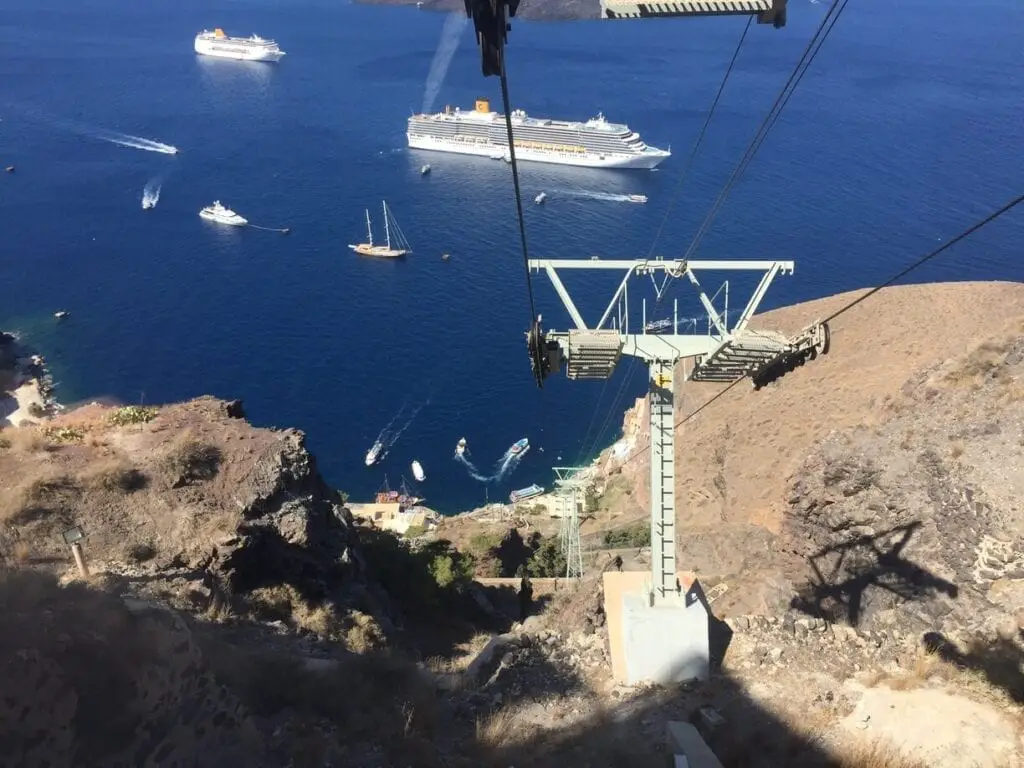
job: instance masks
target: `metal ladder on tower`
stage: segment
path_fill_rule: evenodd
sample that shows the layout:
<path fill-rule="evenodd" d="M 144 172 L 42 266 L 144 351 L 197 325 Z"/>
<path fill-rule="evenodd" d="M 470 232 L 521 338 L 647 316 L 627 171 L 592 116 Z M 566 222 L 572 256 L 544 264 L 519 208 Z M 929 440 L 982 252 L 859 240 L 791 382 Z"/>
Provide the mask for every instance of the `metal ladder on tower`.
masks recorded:
<path fill-rule="evenodd" d="M 650 406 L 649 411 L 651 458 L 651 518 L 652 602 L 665 600 L 677 587 L 675 540 L 674 403 L 673 382 L 673 361 L 653 361 L 650 366 Z"/>

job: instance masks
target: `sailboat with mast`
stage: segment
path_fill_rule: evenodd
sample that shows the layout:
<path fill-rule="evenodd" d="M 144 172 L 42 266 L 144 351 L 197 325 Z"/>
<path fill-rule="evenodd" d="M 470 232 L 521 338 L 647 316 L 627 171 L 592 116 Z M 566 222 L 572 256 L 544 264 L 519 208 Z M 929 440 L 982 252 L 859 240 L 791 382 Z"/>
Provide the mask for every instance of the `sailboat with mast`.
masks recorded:
<path fill-rule="evenodd" d="M 385 201 L 383 201 L 383 209 L 385 229 L 385 245 L 375 245 L 373 241 L 372 225 L 368 209 L 366 210 L 367 242 L 356 244 L 349 244 L 349 248 L 361 255 L 383 258 L 394 258 L 401 257 L 412 252 L 411 247 Z M 394 248 L 392 243 L 394 237 Z"/>

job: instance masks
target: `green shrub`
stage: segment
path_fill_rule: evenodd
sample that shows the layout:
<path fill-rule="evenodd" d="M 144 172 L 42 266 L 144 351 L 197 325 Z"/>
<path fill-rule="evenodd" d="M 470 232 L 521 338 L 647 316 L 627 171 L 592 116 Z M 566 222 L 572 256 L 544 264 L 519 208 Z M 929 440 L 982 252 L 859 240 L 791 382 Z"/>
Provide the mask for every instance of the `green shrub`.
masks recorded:
<path fill-rule="evenodd" d="M 158 414 L 158 410 L 155 408 L 139 406 L 126 406 L 117 409 L 108 416 L 108 421 L 115 426 L 123 426 L 147 423 L 153 420 Z"/>
<path fill-rule="evenodd" d="M 360 527 L 359 540 L 369 566 L 376 580 L 387 593 L 411 613 L 431 612 L 449 603 L 467 582 L 472 579 L 474 564 L 473 558 L 457 551 L 448 540 L 433 541 L 415 548 L 406 540 L 391 531 Z"/>
<path fill-rule="evenodd" d="M 533 554 L 527 566 L 530 575 L 536 577 L 561 577 L 566 575 L 566 560 L 561 548 L 561 543 L 558 538 L 553 537 L 543 540 Z"/>
<path fill-rule="evenodd" d="M 405 538 L 412 539 L 422 536 L 428 532 L 428 528 L 424 525 L 410 525 L 404 533 Z"/>
<path fill-rule="evenodd" d="M 649 522 L 639 522 L 617 530 L 607 531 L 604 536 L 604 545 L 608 548 L 621 548 L 634 547 L 639 548 L 649 546 L 651 542 Z"/>
<path fill-rule="evenodd" d="M 84 438 L 84 431 L 78 428 L 72 427 L 49 427 L 42 430 L 44 437 L 52 442 L 61 443 L 81 442 Z"/>

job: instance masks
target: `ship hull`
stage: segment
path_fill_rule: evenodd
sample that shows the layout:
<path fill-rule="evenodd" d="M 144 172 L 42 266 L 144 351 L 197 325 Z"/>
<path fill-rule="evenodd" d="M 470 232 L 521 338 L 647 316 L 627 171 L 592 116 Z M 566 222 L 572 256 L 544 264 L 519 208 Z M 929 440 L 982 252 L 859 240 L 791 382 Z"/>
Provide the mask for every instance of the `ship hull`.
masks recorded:
<path fill-rule="evenodd" d="M 380 258 L 399 258 L 405 256 L 408 251 L 400 249 L 391 249 L 381 246 L 373 246 L 366 244 L 357 244 L 355 245 L 349 245 L 349 248 L 359 255 Z"/>
<path fill-rule="evenodd" d="M 270 62 L 277 62 L 284 56 L 284 52 L 271 50 L 261 49 L 257 47 L 247 48 L 229 48 L 219 47 L 216 42 L 204 40 L 195 40 L 195 53 L 213 57 L 247 61 Z"/>
<path fill-rule="evenodd" d="M 636 154 L 597 153 L 591 152 L 567 154 L 543 151 L 527 148 L 516 148 L 516 161 L 535 162 L 584 167 L 626 169 L 653 169 L 670 156 L 668 152 L 659 150 Z M 471 155 L 500 159 L 508 152 L 507 145 L 501 145 L 489 142 L 472 143 L 468 142 L 456 142 L 420 135 L 407 134 L 408 147 L 415 149 Z"/>
<path fill-rule="evenodd" d="M 239 216 L 228 218 L 219 217 L 214 215 L 201 212 L 199 216 L 205 220 L 229 226 L 240 227 L 245 226 L 248 222 L 247 220 Z"/>

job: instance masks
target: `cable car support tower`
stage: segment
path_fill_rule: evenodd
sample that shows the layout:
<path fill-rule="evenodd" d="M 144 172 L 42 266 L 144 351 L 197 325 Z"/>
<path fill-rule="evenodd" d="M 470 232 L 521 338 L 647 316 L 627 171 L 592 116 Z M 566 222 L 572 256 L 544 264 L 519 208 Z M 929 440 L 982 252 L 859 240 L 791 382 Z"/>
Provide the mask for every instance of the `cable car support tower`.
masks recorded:
<path fill-rule="evenodd" d="M 756 389 L 783 368 L 791 367 L 828 350 L 828 327 L 816 322 L 792 338 L 777 332 L 749 330 L 749 322 L 776 275 L 793 273 L 793 261 L 693 261 L 653 259 L 617 260 L 530 259 L 529 269 L 546 273 L 575 327 L 565 331 L 543 330 L 541 315 L 526 334 L 532 367 L 538 383 L 563 367 L 569 379 L 608 379 L 624 354 L 647 363 L 649 388 L 651 570 L 639 602 L 626 601 L 623 612 L 623 630 L 626 635 L 631 678 L 663 681 L 706 677 L 709 657 L 708 615 L 698 598 L 680 586 L 676 556 L 675 461 L 675 410 L 674 381 L 677 362 L 687 358 L 693 361 L 685 380 L 728 383 L 750 376 Z M 674 303 L 671 330 L 666 333 L 650 332 L 643 301 L 644 322 L 637 332 L 630 327 L 629 282 L 634 277 L 652 277 L 660 300 L 671 281 L 682 280 L 695 289 L 708 317 L 708 333 L 679 333 L 678 301 Z M 588 326 L 558 274 L 564 270 L 605 270 L 625 272 L 620 284 L 596 324 Z M 762 275 L 748 302 L 730 326 L 728 305 L 719 313 L 697 278 L 701 272 L 756 271 Z M 679 664 L 681 651 L 691 662 Z"/>
<path fill-rule="evenodd" d="M 530 259 L 528 255 L 510 116 L 505 114 L 531 314 L 527 339 L 533 371 L 538 384 L 563 366 L 569 379 L 608 379 L 624 354 L 642 360 L 648 366 L 650 435 L 651 571 L 640 594 L 624 590 L 614 612 L 622 617 L 613 644 L 613 669 L 616 643 L 625 658 L 626 682 L 648 681 L 663 683 L 708 677 L 710 669 L 709 611 L 695 583 L 682 590 L 676 560 L 674 377 L 679 361 L 689 358 L 694 363 L 684 375 L 686 380 L 734 383 L 749 375 L 756 389 L 829 348 L 828 324 L 816 322 L 792 338 L 770 331 L 753 331 L 746 327 L 776 275 L 793 273 L 793 261 L 714 261 L 646 259 L 632 260 L 560 260 Z M 663 293 L 674 280 L 685 278 L 696 291 L 709 319 L 707 334 L 679 333 L 678 306 L 674 307 L 672 326 L 668 333 L 652 332 L 645 320 L 638 333 L 629 328 L 628 285 L 631 277 L 653 277 L 660 307 Z M 778 29 L 786 24 L 786 0 L 680 0 L 651 3 L 634 0 L 600 0 L 602 20 L 729 15 L 746 15 Z M 473 21 L 480 50 L 483 76 L 499 76 L 506 114 L 510 112 L 505 73 L 505 44 L 520 0 L 465 0 L 466 13 Z M 588 327 L 558 275 L 559 270 L 619 270 L 625 274 L 597 324 Z M 730 326 L 728 308 L 720 314 L 697 280 L 702 271 L 760 271 L 761 279 L 743 310 Z M 544 331 L 541 316 L 534 311 L 530 274 L 545 271 L 575 326 L 567 331 Z M 612 619 L 606 582 L 605 598 L 611 632 Z"/>

